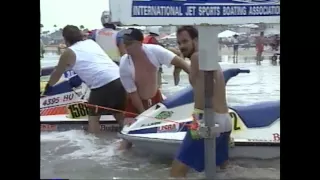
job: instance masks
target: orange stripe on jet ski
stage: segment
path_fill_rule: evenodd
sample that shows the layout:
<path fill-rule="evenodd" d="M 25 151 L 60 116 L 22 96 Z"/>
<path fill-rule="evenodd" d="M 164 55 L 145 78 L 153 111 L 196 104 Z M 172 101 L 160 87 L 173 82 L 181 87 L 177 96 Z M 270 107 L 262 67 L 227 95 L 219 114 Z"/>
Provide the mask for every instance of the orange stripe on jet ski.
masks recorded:
<path fill-rule="evenodd" d="M 53 107 L 40 110 L 40 116 L 55 115 L 67 114 L 66 106 L 59 106 L 57 107 Z"/>

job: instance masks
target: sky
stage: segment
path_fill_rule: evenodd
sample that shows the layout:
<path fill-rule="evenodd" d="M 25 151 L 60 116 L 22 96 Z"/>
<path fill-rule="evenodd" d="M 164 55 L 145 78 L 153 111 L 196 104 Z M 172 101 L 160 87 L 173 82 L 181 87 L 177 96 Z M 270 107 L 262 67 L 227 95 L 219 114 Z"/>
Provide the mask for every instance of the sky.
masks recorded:
<path fill-rule="evenodd" d="M 100 20 L 102 12 L 109 9 L 109 0 L 40 0 L 41 16 L 41 23 L 44 26 L 42 30 L 54 30 L 53 25 L 57 25 L 58 28 L 62 28 L 66 25 L 74 25 L 78 26 L 82 25 L 86 28 L 92 29 L 96 29 L 101 27 L 101 22 Z"/>

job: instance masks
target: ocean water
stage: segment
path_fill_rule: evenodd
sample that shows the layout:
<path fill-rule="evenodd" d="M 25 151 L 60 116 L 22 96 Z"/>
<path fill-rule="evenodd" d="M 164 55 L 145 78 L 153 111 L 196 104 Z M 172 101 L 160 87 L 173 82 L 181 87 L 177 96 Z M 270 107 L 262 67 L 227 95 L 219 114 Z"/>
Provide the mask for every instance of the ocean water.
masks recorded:
<path fill-rule="evenodd" d="M 125 152 L 118 152 L 117 148 L 119 144 L 119 140 L 114 133 L 107 133 L 97 137 L 88 134 L 82 131 L 72 130 L 71 131 L 46 133 L 41 133 L 41 178 L 58 178 L 81 179 L 135 179 L 164 179 L 168 178 L 171 160 L 156 156 L 152 154 L 142 154 L 138 152 L 129 151 Z M 271 64 L 269 60 L 264 60 L 260 66 L 257 66 L 253 58 L 239 58 L 239 64 L 233 64 L 231 58 L 225 57 L 221 63 L 222 68 L 239 68 L 250 69 L 251 73 L 247 74 L 240 74 L 236 77 L 230 80 L 227 85 L 227 95 L 228 103 L 232 105 L 239 104 L 250 104 L 255 102 L 280 99 L 280 66 Z M 280 159 L 266 160 L 244 159 L 236 159 L 231 161 L 228 169 L 217 173 L 218 179 L 280 179 Z M 179 86 L 173 86 L 172 68 L 164 68 L 163 78 L 169 83 L 163 85 L 162 92 L 167 95 L 177 92 L 188 84 L 187 74 L 182 73 L 181 78 L 181 82 Z M 54 55 L 47 55 L 42 61 L 42 66 L 49 66 L 56 65 L 58 57 Z M 191 171 L 187 176 L 191 178 L 203 178 L 204 174 Z"/>

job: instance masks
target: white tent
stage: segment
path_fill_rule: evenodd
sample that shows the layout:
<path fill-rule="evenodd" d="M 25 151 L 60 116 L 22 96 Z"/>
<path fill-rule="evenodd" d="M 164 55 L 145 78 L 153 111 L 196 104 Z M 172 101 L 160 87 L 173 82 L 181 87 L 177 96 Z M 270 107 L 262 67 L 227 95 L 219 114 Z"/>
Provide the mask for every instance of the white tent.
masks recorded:
<path fill-rule="evenodd" d="M 252 28 L 259 28 L 259 26 L 254 24 L 242 24 L 244 25 L 239 25 L 239 27 L 243 27 Z"/>
<path fill-rule="evenodd" d="M 236 34 L 239 35 L 238 33 L 228 30 L 227 30 L 225 31 L 224 31 L 218 34 L 219 39 L 220 38 L 224 38 L 231 37 Z"/>
<path fill-rule="evenodd" d="M 267 29 L 264 31 L 264 35 L 266 36 L 280 34 L 280 31 L 276 29 Z"/>
<path fill-rule="evenodd" d="M 176 33 L 173 33 L 169 35 L 161 38 L 162 40 L 169 39 L 176 39 Z"/>

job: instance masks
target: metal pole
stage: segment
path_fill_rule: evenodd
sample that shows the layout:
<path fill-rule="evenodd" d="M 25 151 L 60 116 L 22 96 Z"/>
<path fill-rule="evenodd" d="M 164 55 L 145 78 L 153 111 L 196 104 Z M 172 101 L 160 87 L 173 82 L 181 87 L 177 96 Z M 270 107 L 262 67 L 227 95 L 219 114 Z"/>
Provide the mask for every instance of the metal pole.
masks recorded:
<path fill-rule="evenodd" d="M 204 139 L 205 152 L 205 174 L 207 180 L 214 180 L 216 173 L 216 134 L 211 132 L 215 132 L 215 120 L 213 114 L 213 105 L 212 101 L 213 95 L 213 86 L 214 88 L 213 79 L 214 71 L 220 69 L 218 62 L 218 40 L 219 26 L 198 26 L 199 36 L 199 69 L 204 72 L 204 84 L 205 94 L 204 92 L 205 100 L 204 117 L 205 125 L 210 135 Z"/>

